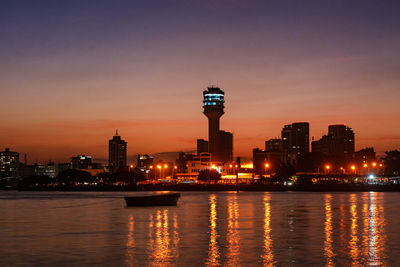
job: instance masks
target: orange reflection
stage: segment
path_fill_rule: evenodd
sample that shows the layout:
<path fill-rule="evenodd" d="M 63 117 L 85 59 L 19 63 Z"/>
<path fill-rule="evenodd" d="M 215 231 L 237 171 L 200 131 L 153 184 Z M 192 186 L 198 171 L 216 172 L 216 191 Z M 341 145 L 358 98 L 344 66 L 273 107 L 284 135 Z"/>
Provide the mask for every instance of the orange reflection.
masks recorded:
<path fill-rule="evenodd" d="M 134 219 L 132 215 L 130 215 L 129 220 L 129 226 L 127 242 L 126 247 L 127 247 L 126 256 L 126 264 L 130 266 L 133 266 L 134 254 L 133 249 L 135 248 L 134 231 Z"/>
<path fill-rule="evenodd" d="M 271 220 L 271 212 L 270 201 L 270 197 L 268 193 L 266 193 L 263 200 L 264 204 L 264 254 L 262 255 L 264 266 L 271 266 L 274 264 L 273 245 L 273 241 L 270 234 L 271 230 L 270 222 Z"/>
<path fill-rule="evenodd" d="M 326 258 L 326 266 L 334 266 L 334 261 L 335 253 L 333 252 L 332 237 L 333 230 L 332 223 L 332 208 L 331 206 L 332 196 L 328 194 L 326 195 L 325 196 L 325 225 L 324 230 L 325 234 L 324 249 L 324 254 Z"/>
<path fill-rule="evenodd" d="M 220 265 L 219 260 L 220 257 L 218 244 L 217 237 L 218 236 L 217 229 L 217 199 L 216 195 L 212 194 L 214 195 L 210 195 L 209 199 L 210 207 L 210 239 L 207 264 L 209 266 L 216 266 Z"/>
<path fill-rule="evenodd" d="M 370 204 L 369 208 L 370 216 L 370 222 L 369 231 L 370 229 L 369 238 L 370 236 L 369 245 L 370 265 L 375 265 L 380 266 L 385 264 L 384 259 L 386 257 L 385 252 L 385 245 L 386 241 L 385 228 L 384 230 L 386 224 L 384 216 L 384 207 L 382 199 L 384 195 L 383 193 L 370 192 Z"/>
<path fill-rule="evenodd" d="M 350 239 L 349 243 L 350 251 L 350 256 L 353 264 L 357 265 L 361 264 L 359 261 L 360 252 L 358 246 L 359 246 L 358 241 L 359 243 L 358 234 L 358 224 L 357 203 L 357 198 L 356 194 L 351 194 L 350 197 L 350 210 L 351 220 Z"/>
<path fill-rule="evenodd" d="M 362 206 L 362 216 L 363 220 L 362 237 L 362 257 L 365 259 L 369 259 L 369 244 L 370 240 L 369 231 L 370 231 L 369 227 L 370 227 L 369 223 L 370 219 L 369 206 L 369 194 L 368 192 L 364 192 L 362 196 L 363 203 Z"/>
<path fill-rule="evenodd" d="M 227 266 L 237 266 L 239 262 L 239 245 L 240 239 L 238 231 L 239 225 L 238 219 L 239 217 L 239 210 L 237 198 L 236 194 L 228 197 L 228 227 L 227 240 L 228 244 L 227 261 Z"/>
<path fill-rule="evenodd" d="M 163 210 L 157 210 L 156 216 L 150 215 L 149 232 L 149 236 L 150 240 L 149 244 L 152 252 L 150 261 L 152 266 L 157 266 L 169 264 L 173 259 L 177 257 L 178 234 L 177 229 L 177 219 L 174 215 L 172 236 L 174 240 L 171 240 L 170 232 L 169 217 L 168 208 Z"/>

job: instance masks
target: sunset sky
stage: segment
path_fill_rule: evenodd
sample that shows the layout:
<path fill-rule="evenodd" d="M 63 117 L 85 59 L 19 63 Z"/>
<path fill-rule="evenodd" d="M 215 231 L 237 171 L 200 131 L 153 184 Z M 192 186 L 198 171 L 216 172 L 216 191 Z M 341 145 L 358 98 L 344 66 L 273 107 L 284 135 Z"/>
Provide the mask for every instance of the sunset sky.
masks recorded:
<path fill-rule="evenodd" d="M 327 1 L 323 0 L 307 1 L 184 0 L 136 1 L 12 1 L 0 2 L 0 151 L 7 147 L 22 154 L 27 153 L 29 162 L 64 161 L 77 154 L 88 154 L 99 160 L 107 159 L 108 141 L 118 128 L 120 134 L 128 143 L 128 154 L 193 150 L 197 138 L 207 138 L 207 119 L 202 113 L 202 91 L 210 84 L 219 85 L 226 95 L 225 115 L 221 119 L 221 129 L 234 132 L 234 156 L 249 156 L 254 147 L 263 148 L 265 139 L 279 137 L 283 125 L 298 121 L 310 121 L 310 135 L 318 139 L 327 132 L 328 125 L 342 123 L 352 127 L 356 135 L 356 150 L 372 145 L 379 155 L 390 149 L 400 149 L 400 1 Z"/>

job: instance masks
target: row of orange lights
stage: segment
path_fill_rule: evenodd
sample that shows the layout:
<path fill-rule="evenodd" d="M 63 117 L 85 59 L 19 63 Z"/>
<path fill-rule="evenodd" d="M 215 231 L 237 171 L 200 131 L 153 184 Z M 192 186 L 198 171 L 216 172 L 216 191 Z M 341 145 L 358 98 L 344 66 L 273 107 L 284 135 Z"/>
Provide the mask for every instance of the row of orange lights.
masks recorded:
<path fill-rule="evenodd" d="M 328 171 L 331 167 L 330 165 L 325 165 L 325 167 Z M 376 161 L 375 163 L 374 161 L 371 165 L 374 167 L 378 166 L 377 165 Z M 353 164 L 351 167 L 352 170 L 355 170 L 356 168 L 355 164 L 354 166 Z M 368 166 L 368 164 L 364 163 L 363 166 L 365 168 L 369 167 Z M 379 164 L 379 167 L 383 167 L 383 164 Z M 342 167 L 340 167 L 340 170 L 344 170 L 344 168 Z"/>
<path fill-rule="evenodd" d="M 162 165 L 164 166 L 160 165 L 155 166 L 159 169 L 163 168 L 161 167 L 168 168 L 168 165 L 166 164 Z M 151 166 L 149 166 L 150 169 L 154 169 L 153 168 L 152 164 Z M 131 165 L 130 164 L 130 168 L 133 168 L 135 166 Z M 177 169 L 177 166 L 174 166 L 174 169 Z"/>

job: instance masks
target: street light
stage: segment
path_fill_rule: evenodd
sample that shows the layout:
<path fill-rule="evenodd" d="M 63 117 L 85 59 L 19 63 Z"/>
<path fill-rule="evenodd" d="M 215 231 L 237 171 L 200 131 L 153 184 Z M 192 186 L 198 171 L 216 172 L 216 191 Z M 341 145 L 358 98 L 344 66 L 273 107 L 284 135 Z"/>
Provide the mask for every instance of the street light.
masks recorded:
<path fill-rule="evenodd" d="M 356 166 L 352 165 L 351 168 L 354 172 L 354 176 L 356 173 Z"/>
<path fill-rule="evenodd" d="M 377 164 L 375 163 L 377 162 L 373 162 L 372 165 L 374 167 L 376 167 Z"/>
<path fill-rule="evenodd" d="M 161 174 L 162 170 L 162 166 L 161 165 L 157 165 L 157 167 L 160 171 L 160 179 L 162 175 Z"/>
<path fill-rule="evenodd" d="M 267 174 L 267 170 L 270 166 L 270 164 L 269 163 L 265 163 L 265 174 Z"/>

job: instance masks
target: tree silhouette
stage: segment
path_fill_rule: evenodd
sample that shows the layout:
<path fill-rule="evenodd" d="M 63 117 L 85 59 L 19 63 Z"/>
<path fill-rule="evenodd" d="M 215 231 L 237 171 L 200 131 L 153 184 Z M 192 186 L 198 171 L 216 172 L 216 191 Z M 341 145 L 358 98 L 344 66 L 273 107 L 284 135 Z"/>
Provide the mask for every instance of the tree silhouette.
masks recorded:
<path fill-rule="evenodd" d="M 215 185 L 218 182 L 221 177 L 221 174 L 217 171 L 213 169 L 206 169 L 200 171 L 198 176 L 198 180 L 207 182 L 207 180 L 209 184 L 213 181 Z"/>

